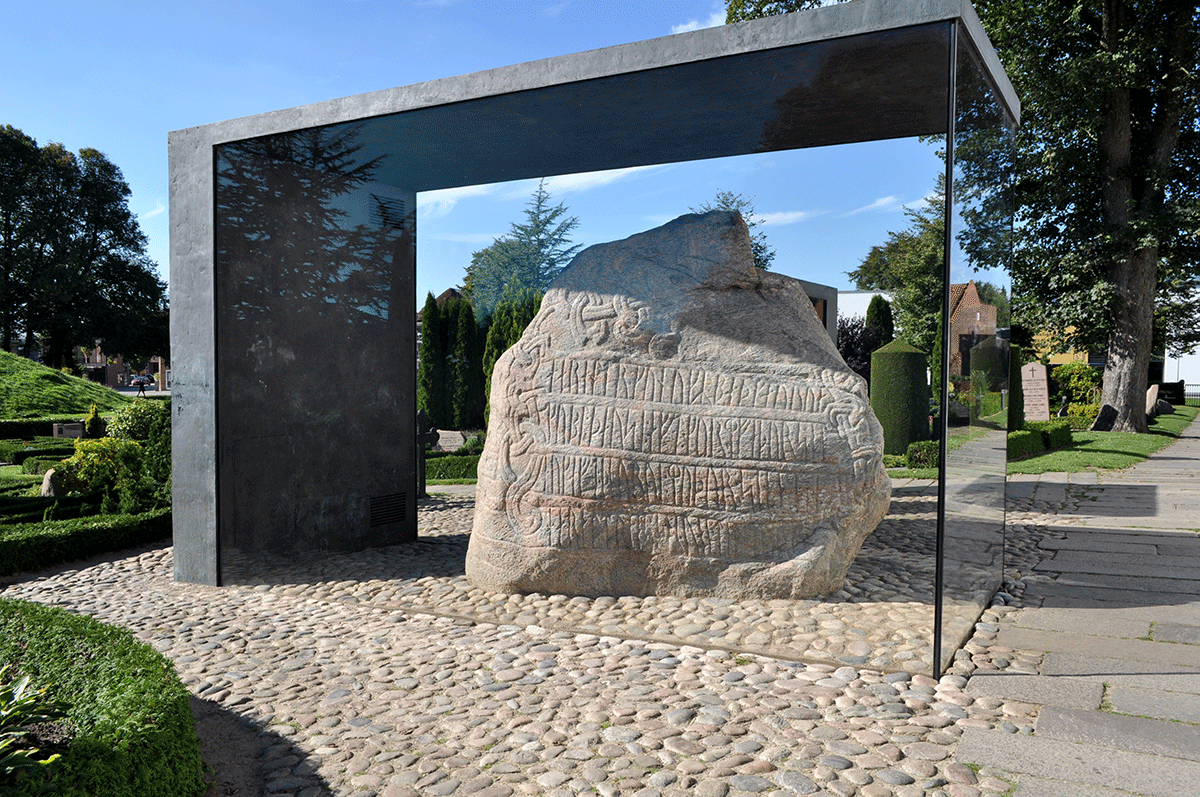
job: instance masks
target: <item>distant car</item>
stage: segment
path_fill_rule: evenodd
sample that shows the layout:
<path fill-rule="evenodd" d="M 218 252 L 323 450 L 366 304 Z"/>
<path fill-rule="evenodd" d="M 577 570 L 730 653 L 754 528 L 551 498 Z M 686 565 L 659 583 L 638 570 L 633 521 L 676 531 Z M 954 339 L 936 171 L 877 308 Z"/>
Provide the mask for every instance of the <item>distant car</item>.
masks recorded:
<path fill-rule="evenodd" d="M 131 384 L 134 386 L 149 386 L 153 384 L 153 379 L 148 376 L 138 376 L 133 378 Z"/>

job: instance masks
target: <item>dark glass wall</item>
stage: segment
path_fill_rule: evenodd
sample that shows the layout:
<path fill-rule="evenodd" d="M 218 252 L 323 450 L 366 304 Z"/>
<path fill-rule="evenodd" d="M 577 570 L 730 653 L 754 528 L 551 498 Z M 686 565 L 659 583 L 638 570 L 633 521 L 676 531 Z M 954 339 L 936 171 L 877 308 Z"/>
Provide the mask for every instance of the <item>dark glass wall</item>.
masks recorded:
<path fill-rule="evenodd" d="M 379 162 L 361 155 L 359 127 L 346 126 L 293 132 L 220 146 L 216 154 L 216 259 L 219 563 L 223 584 L 252 578 L 273 557 L 293 558 L 305 551 L 355 550 L 415 538 L 413 419 L 415 410 L 414 376 L 399 365 L 400 353 L 415 348 L 414 279 L 414 192 L 377 181 Z"/>
<path fill-rule="evenodd" d="M 946 668 L 1003 580 L 1004 510 L 1009 377 L 1008 298 L 1011 294 L 1008 270 L 1011 241 L 1010 183 L 1013 153 L 1012 128 L 965 34 L 957 37 L 955 99 L 948 248 L 950 272 L 949 317 L 946 323 L 945 466 L 943 476 L 944 525 L 941 548 L 940 631 L 940 665 Z"/>

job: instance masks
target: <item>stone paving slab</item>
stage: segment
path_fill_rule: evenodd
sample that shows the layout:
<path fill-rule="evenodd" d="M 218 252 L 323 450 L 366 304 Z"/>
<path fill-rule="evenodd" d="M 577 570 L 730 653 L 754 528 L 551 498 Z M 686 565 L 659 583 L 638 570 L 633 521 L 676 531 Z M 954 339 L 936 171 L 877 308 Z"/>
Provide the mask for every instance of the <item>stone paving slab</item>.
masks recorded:
<path fill-rule="evenodd" d="M 1052 551 L 1076 550 L 1081 551 L 1100 551 L 1108 553 L 1133 554 L 1145 556 L 1156 556 L 1159 552 L 1158 546 L 1147 542 L 1136 535 L 1111 535 L 1112 537 L 1103 539 L 1082 538 L 1078 536 L 1064 539 L 1046 538 L 1039 542 L 1038 547 L 1043 550 Z"/>
<path fill-rule="evenodd" d="M 1080 530 L 1086 529 L 1086 535 L 1080 535 L 1082 539 L 1128 539 L 1156 544 L 1172 544 L 1189 545 L 1200 539 L 1195 531 L 1188 528 L 1167 527 L 1154 529 L 1143 527 L 1134 527 L 1109 524 L 1084 525 L 1074 522 L 1068 525 L 1050 522 L 1042 527 L 1046 534 L 1053 536 L 1078 534 Z"/>
<path fill-rule="evenodd" d="M 1153 639 L 1156 641 L 1195 645 L 1200 645 L 1200 625 L 1187 625 L 1179 623 L 1165 622 L 1156 622 L 1153 629 Z"/>
<path fill-rule="evenodd" d="M 1111 574 L 1063 573 L 1055 580 L 1060 584 L 1071 585 L 1102 589 L 1118 589 L 1135 590 L 1155 596 L 1165 595 L 1170 596 L 1180 596 L 1195 597 L 1200 587 L 1200 581 L 1189 579 L 1179 579 Z"/>
<path fill-rule="evenodd" d="M 1116 789 L 1153 797 L 1178 797 L 1194 793 L 1200 781 L 1200 762 L 1155 756 L 1055 739 L 1009 734 L 994 730 L 968 729 L 962 735 L 954 757 L 961 763 L 995 767 L 1009 772 L 1027 774 L 1042 779 Z"/>
<path fill-rule="evenodd" d="M 1053 558 L 1044 560 L 1035 566 L 1035 570 L 1067 574 L 1093 574 L 1140 578 L 1154 578 L 1194 582 L 1196 592 L 1200 592 L 1200 559 L 1190 557 L 1183 559 L 1165 556 L 1129 558 L 1113 554 L 1077 551 L 1059 551 Z"/>
<path fill-rule="evenodd" d="M 1077 632 L 1085 628 L 1089 633 L 1101 636 L 1135 639 L 1150 636 L 1151 620 L 1136 618 L 1124 618 L 1107 615 L 1105 609 L 1071 609 L 1041 608 L 1039 609 L 1025 609 L 1017 613 L 1015 623 L 1019 627 L 1052 631 Z"/>
<path fill-rule="evenodd" d="M 1107 586 L 1073 584 L 1058 582 L 1030 582 L 1026 586 L 1024 597 L 1027 605 L 1061 608 L 1072 608 L 1080 606 L 1104 607 L 1108 604 L 1124 606 L 1141 605 L 1152 611 L 1181 612 L 1192 612 L 1196 610 L 1195 595 L 1187 592 L 1157 591 L 1146 589 L 1129 589 Z"/>
<path fill-rule="evenodd" d="M 981 672 L 973 675 L 967 686 L 967 693 L 973 697 L 996 697 L 1048 706 L 1081 709 L 1099 709 L 1104 695 L 1104 684 L 1093 680 L 1068 677 L 1054 677 L 1042 675 Z"/>
<path fill-rule="evenodd" d="M 1111 658 L 1137 658 L 1146 661 L 1200 668 L 1200 648 L 1191 646 L 1132 639 L 1123 639 L 1004 626 L 999 630 L 998 643 L 1009 648 L 1047 652 L 1053 651 Z"/>
<path fill-rule="evenodd" d="M 1200 695 L 1200 670 L 1139 660 L 1107 657 L 1097 657 L 1070 653 L 1052 652 L 1045 655 L 1040 672 L 1045 676 L 1061 677 L 1065 676 L 1092 680 L 1112 686 L 1124 686 Z"/>
<path fill-rule="evenodd" d="M 1131 686 L 1115 685 L 1108 689 L 1108 698 L 1112 711 L 1136 716 L 1151 717 L 1189 723 L 1200 724 L 1200 695 L 1179 693 Z M 1193 732 L 1200 740 L 1200 728 L 1193 728 Z"/>
<path fill-rule="evenodd" d="M 1054 597 L 1046 599 L 1040 611 L 1072 610 L 1085 613 L 1086 622 L 1107 622 L 1111 619 L 1130 620 L 1139 620 L 1156 623 L 1156 627 L 1171 624 L 1161 622 L 1164 617 L 1172 618 L 1189 628 L 1200 626 L 1200 601 L 1175 603 L 1163 602 L 1151 604 L 1107 600 L 1109 594 L 1099 594 L 1095 597 Z"/>
<path fill-rule="evenodd" d="M 1200 728 L 1175 722 L 1102 712 L 1045 706 L 1038 715 L 1036 734 L 1042 737 L 1193 761 L 1200 761 Z"/>
<path fill-rule="evenodd" d="M 1062 781 L 1022 776 L 1018 782 L 1014 797 L 1140 797 L 1132 792 L 1107 788 L 1091 784 L 1066 783 Z"/>

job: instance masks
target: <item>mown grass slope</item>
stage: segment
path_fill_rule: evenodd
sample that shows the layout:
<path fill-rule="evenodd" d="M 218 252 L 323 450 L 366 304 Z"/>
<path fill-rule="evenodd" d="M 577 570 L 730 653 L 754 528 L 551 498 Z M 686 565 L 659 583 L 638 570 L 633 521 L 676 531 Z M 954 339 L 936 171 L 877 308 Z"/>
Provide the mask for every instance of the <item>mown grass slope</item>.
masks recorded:
<path fill-rule="evenodd" d="M 69 413 L 86 413 L 94 402 L 101 412 L 114 410 L 128 403 L 131 399 L 107 387 L 49 368 L 13 354 L 0 351 L 0 418 L 32 418 Z"/>

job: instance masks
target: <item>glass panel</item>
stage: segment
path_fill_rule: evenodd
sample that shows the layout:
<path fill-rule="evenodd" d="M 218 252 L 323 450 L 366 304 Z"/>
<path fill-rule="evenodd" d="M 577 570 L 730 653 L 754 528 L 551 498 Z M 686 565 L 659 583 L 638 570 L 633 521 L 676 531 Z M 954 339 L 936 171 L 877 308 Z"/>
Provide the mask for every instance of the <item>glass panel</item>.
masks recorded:
<path fill-rule="evenodd" d="M 356 549 L 415 538 L 414 488 L 412 435 L 405 422 L 416 413 L 412 380 L 395 380 L 395 352 L 414 348 L 413 282 L 415 201 L 413 191 L 378 181 L 379 161 L 361 156 L 356 126 L 289 133 L 222 146 L 217 150 L 216 201 L 220 562 L 222 583 L 242 582 L 261 570 L 263 558 L 293 558 L 298 551 Z"/>
<path fill-rule="evenodd" d="M 948 372 L 951 395 L 947 412 L 941 632 L 941 666 L 946 668 L 1002 582 L 1008 386 L 1008 342 L 1010 281 L 1008 275 L 1012 214 L 1008 191 L 1012 161 L 1012 132 L 994 92 L 986 81 L 966 36 L 959 36 L 957 75 L 950 265 L 951 275 Z"/>

